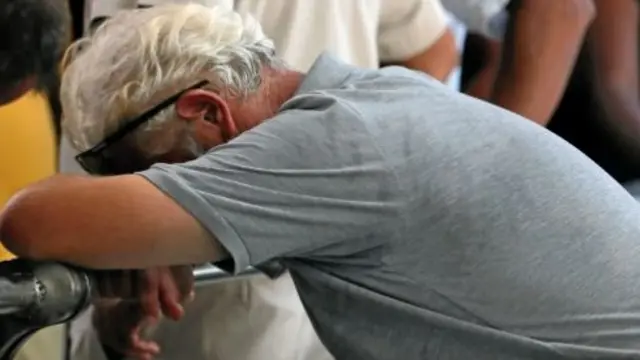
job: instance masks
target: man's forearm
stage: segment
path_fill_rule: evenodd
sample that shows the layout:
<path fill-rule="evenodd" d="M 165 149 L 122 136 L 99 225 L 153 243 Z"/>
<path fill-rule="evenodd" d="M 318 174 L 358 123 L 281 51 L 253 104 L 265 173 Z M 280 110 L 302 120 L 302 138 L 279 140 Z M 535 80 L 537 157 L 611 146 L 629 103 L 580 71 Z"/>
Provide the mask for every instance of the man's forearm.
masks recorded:
<path fill-rule="evenodd" d="M 511 9 L 511 17 L 505 38 L 502 61 L 492 97 L 492 102 L 543 125 L 547 124 L 564 92 L 588 27 L 594 16 L 595 11 L 591 0 L 514 0 Z"/>
<path fill-rule="evenodd" d="M 224 249 L 193 217 L 144 178 L 134 175 L 94 178 L 79 176 L 63 176 L 59 175 L 29 187 L 13 197 L 0 213 L 0 238 L 5 246 L 15 255 L 36 260 L 49 260 L 65 262 L 89 268 L 106 269 L 139 268 L 209 262 L 219 260 L 225 256 Z"/>

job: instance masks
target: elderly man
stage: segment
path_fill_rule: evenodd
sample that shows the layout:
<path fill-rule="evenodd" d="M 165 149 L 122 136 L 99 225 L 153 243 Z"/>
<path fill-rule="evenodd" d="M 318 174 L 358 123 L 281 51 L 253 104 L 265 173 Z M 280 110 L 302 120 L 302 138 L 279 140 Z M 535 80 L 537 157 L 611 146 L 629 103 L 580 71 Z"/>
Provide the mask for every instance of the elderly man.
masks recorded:
<path fill-rule="evenodd" d="M 626 359 L 640 357 L 640 287 L 636 286 L 640 208 L 626 192 L 585 156 L 546 130 L 495 106 L 454 93 L 437 81 L 405 69 L 364 70 L 345 65 L 326 55 L 320 56 L 307 74 L 298 73 L 274 56 L 271 42 L 263 36 L 258 24 L 221 9 L 192 5 L 160 7 L 117 15 L 88 42 L 64 75 L 62 95 L 67 117 L 65 125 L 73 143 L 84 152 L 78 158 L 89 172 L 107 177 L 58 176 L 27 189 L 13 199 L 0 218 L 0 235 L 8 248 L 27 258 L 62 261 L 94 269 L 141 269 L 135 278 L 150 286 L 143 299 L 145 315 L 156 319 L 161 308 L 174 319 L 181 316 L 181 279 L 165 267 L 213 261 L 235 273 L 252 266 L 271 270 L 276 263 L 290 270 L 302 300 L 323 343 L 337 359 L 544 359 L 581 358 Z M 147 357 L 158 350 L 150 346 L 137 354 Z"/>
<path fill-rule="evenodd" d="M 277 55 L 295 70 L 308 71 L 318 56 L 325 50 L 347 63 L 366 68 L 377 68 L 381 60 L 392 61 L 425 72 L 438 79 L 444 79 L 458 61 L 453 38 L 447 28 L 446 19 L 439 0 L 415 0 L 399 2 L 395 0 L 346 1 L 342 0 L 199 0 L 204 6 L 224 5 L 234 9 L 241 14 L 250 14 L 259 21 L 265 34 L 273 40 Z M 262 360 L 266 358 L 277 360 L 324 360 L 332 358 L 316 335 L 296 292 L 290 276 L 286 272 L 274 280 L 260 275 L 199 289 L 195 300 L 187 305 L 187 317 L 178 323 L 165 319 L 144 332 L 162 347 L 163 357 L 170 359 L 187 358 L 193 360 Z M 71 360 L 98 360 L 104 357 L 104 351 L 111 352 L 108 346 L 119 332 L 128 330 L 124 325 L 93 326 L 91 317 L 102 317 L 102 306 L 98 306 L 94 312 L 88 312 L 71 324 Z M 123 2 L 91 1 L 86 22 L 94 28 L 120 10 L 169 3 L 189 2 L 184 0 L 129 1 Z M 67 171 L 78 166 L 66 141 L 61 148 L 61 171 Z M 215 342 L 202 341 L 203 338 L 216 338 Z"/>

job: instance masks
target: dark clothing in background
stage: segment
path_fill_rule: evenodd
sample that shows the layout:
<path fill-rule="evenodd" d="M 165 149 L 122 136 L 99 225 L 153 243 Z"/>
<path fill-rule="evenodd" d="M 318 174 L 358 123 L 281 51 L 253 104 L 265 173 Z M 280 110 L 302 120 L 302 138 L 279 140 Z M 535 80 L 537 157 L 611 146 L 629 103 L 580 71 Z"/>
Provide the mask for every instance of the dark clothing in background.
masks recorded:
<path fill-rule="evenodd" d="M 608 128 L 602 107 L 596 93 L 591 68 L 591 60 L 588 52 L 583 50 L 578 60 L 566 92 L 548 127 L 552 131 L 569 142 L 587 155 L 619 182 L 624 183 L 640 179 L 640 168 L 634 165 L 628 155 L 621 149 L 615 137 Z"/>

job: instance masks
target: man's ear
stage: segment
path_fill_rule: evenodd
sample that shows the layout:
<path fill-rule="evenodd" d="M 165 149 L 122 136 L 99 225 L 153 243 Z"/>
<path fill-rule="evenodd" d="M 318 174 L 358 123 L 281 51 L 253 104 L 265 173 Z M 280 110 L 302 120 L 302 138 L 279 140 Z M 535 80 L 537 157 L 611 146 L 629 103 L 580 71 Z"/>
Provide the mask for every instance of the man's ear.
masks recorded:
<path fill-rule="evenodd" d="M 203 121 L 210 123 L 219 127 L 221 132 L 227 141 L 234 137 L 238 134 L 238 129 L 232 117 L 227 101 L 219 95 L 213 92 L 202 89 L 195 89 L 187 92 L 180 97 L 176 103 L 175 107 L 178 116 L 187 121 Z"/>

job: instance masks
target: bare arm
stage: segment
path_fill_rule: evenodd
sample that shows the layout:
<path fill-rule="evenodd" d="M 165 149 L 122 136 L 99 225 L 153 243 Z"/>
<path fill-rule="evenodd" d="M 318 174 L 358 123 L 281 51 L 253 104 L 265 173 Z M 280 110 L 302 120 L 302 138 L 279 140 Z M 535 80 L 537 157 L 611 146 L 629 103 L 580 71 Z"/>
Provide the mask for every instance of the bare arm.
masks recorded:
<path fill-rule="evenodd" d="M 587 42 L 592 62 L 592 75 L 595 90 L 609 128 L 627 152 L 636 159 L 640 159 L 640 99 L 638 91 L 639 84 L 638 77 L 638 18 L 639 6 L 637 0 L 595 0 L 598 11 L 598 15 L 589 33 Z"/>
<path fill-rule="evenodd" d="M 437 41 L 424 51 L 406 60 L 401 62 L 401 65 L 411 69 L 424 72 L 441 81 L 445 81 L 453 70 L 459 63 L 459 56 L 456 47 L 455 38 L 451 30 L 447 29 L 440 37 Z"/>
<path fill-rule="evenodd" d="M 378 42 L 380 57 L 383 65 L 401 65 L 415 70 L 424 72 L 441 81 L 445 80 L 459 61 L 454 35 L 448 25 L 446 14 L 440 0 L 386 0 L 381 2 L 378 36 Z"/>
<path fill-rule="evenodd" d="M 503 55 L 491 102 L 522 115 L 542 125 L 547 124 L 562 96 L 571 73 L 585 34 L 595 13 L 592 0 L 512 0 L 512 6 L 514 7 L 503 45 Z"/>
<path fill-rule="evenodd" d="M 89 268 L 107 269 L 124 268 L 143 268 L 168 265 L 200 263 L 219 260 L 227 256 L 224 250 L 200 224 L 183 209 L 144 178 L 134 175 L 99 178 L 75 176 L 56 176 L 30 187 L 13 197 L 0 215 L 0 238 L 8 249 L 18 256 L 38 260 L 51 260 L 65 262 Z"/>
<path fill-rule="evenodd" d="M 483 60 L 482 64 L 476 75 L 470 80 L 465 92 L 469 95 L 483 100 L 490 101 L 493 93 L 495 82 L 500 66 L 500 62 L 502 51 L 502 43 L 496 40 L 491 39 L 482 35 L 473 34 L 469 34 L 467 42 L 473 41 L 474 45 L 482 48 Z"/>

